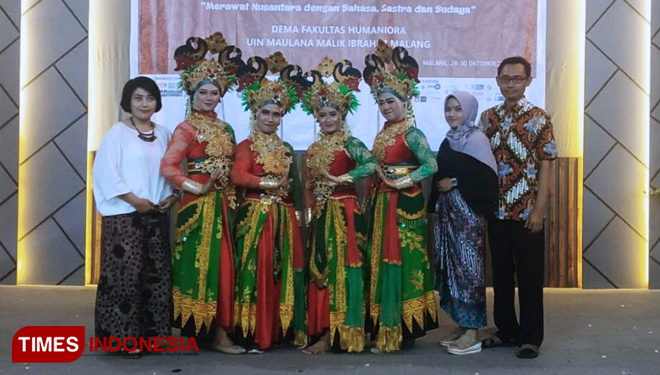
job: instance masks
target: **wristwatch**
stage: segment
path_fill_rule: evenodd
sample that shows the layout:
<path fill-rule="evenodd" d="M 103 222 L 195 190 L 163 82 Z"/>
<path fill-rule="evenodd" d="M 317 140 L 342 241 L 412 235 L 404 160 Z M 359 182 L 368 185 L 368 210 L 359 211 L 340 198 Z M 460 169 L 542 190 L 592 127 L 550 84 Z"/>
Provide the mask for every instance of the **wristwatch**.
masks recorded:
<path fill-rule="evenodd" d="M 451 178 L 451 184 L 452 188 L 456 188 L 458 186 L 458 182 L 456 178 Z"/>

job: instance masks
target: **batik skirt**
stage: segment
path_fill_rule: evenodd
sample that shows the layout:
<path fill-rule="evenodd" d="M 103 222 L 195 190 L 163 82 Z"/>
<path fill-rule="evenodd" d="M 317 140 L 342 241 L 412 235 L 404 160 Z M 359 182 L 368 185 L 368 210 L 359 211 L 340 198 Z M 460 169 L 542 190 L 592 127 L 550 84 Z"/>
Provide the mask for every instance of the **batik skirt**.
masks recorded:
<path fill-rule="evenodd" d="M 449 193 L 441 194 L 436 205 L 437 220 L 434 229 L 436 265 L 436 285 L 441 297 L 440 306 L 460 327 L 475 329 L 486 326 L 487 322 L 485 284 L 485 274 L 486 220 L 483 215 L 476 214 L 466 203 L 457 189 L 453 189 Z"/>
<path fill-rule="evenodd" d="M 101 338 L 117 337 L 123 341 L 125 338 L 170 337 L 171 297 L 171 274 L 170 270 L 171 254 L 169 232 L 169 215 L 165 213 L 154 213 L 142 214 L 134 213 L 102 217 L 102 240 L 100 274 L 98 283 L 95 310 L 95 336 Z"/>

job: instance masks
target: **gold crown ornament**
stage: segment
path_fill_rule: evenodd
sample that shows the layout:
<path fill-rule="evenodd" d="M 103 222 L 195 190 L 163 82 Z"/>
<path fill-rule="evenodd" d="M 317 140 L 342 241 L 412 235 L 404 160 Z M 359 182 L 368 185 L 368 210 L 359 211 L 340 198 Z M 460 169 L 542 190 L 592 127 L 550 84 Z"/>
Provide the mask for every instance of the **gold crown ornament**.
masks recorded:
<path fill-rule="evenodd" d="M 268 104 L 275 104 L 282 108 L 283 114 L 290 112 L 299 101 L 299 95 L 310 83 L 305 79 L 299 66 L 288 64 L 282 53 L 278 51 L 265 59 L 258 56 L 251 57 L 239 67 L 236 73 L 238 85 L 237 91 L 242 92 L 242 102 L 245 110 L 255 111 Z M 280 78 L 272 81 L 266 78 L 267 71 L 280 74 Z"/>
<path fill-rule="evenodd" d="M 380 39 L 375 53 L 370 54 L 365 57 L 365 62 L 366 66 L 363 72 L 364 81 L 370 86 L 373 97 L 377 100 L 379 95 L 383 93 L 390 93 L 396 96 L 403 101 L 409 101 L 411 98 L 420 95 L 416 84 L 420 82 L 418 78 L 419 68 L 418 64 L 405 48 L 400 46 L 393 48 Z M 387 68 L 390 62 L 395 66 L 392 70 Z"/>
<path fill-rule="evenodd" d="M 175 49 L 174 58 L 177 64 L 175 71 L 182 71 L 180 85 L 191 97 L 202 82 L 208 81 L 218 87 L 222 97 L 236 84 L 235 74 L 242 64 L 240 49 L 235 46 L 227 44 L 221 32 L 216 32 L 207 38 L 193 37 L 188 38 L 185 44 Z M 211 55 L 218 54 L 218 58 L 206 58 L 207 52 Z"/>
<path fill-rule="evenodd" d="M 308 71 L 305 76 L 313 79 L 302 95 L 302 108 L 305 113 L 316 116 L 317 110 L 323 107 L 332 107 L 338 110 L 343 117 L 357 109 L 359 103 L 353 92 L 359 92 L 359 84 L 362 78 L 360 71 L 353 67 L 349 60 L 342 60 L 336 63 L 328 57 L 324 57 L 315 70 Z M 335 81 L 331 83 L 326 82 L 323 78 L 329 78 L 331 75 Z"/>

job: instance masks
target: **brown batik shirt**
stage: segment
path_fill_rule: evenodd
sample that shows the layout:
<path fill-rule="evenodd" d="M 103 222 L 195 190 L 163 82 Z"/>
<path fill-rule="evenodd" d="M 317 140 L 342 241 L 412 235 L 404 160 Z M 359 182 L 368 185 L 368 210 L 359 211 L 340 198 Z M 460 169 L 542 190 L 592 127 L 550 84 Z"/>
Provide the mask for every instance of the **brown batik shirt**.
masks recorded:
<path fill-rule="evenodd" d="M 531 104 L 523 97 L 512 109 L 507 111 L 503 104 L 491 108 L 482 113 L 479 126 L 489 139 L 498 165 L 499 189 L 499 198 L 497 218 L 503 220 L 510 220 L 525 221 L 534 208 L 538 189 L 538 173 L 541 160 L 553 160 L 557 158 L 557 150 L 553 134 L 550 116 L 542 109 Z"/>

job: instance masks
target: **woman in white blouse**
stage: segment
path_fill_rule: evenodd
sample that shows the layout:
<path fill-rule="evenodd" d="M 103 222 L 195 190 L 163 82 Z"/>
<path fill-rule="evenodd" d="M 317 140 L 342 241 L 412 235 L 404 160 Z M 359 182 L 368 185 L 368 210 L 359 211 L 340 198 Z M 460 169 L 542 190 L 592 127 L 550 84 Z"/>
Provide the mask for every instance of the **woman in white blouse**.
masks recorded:
<path fill-rule="evenodd" d="M 138 77 L 127 81 L 122 92 L 121 106 L 130 116 L 110 128 L 97 152 L 93 168 L 93 188 L 96 205 L 102 216 L 101 272 L 98 285 L 95 312 L 95 337 L 118 337 L 123 341 L 127 338 L 170 337 L 171 301 L 171 252 L 169 238 L 169 210 L 177 201 L 178 195 L 159 173 L 160 162 L 169 142 L 171 134 L 168 129 L 151 121 L 151 116 L 162 107 L 160 92 L 155 82 L 147 77 Z M 124 354 L 129 358 L 140 357 L 140 351 L 136 348 Z"/>

